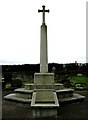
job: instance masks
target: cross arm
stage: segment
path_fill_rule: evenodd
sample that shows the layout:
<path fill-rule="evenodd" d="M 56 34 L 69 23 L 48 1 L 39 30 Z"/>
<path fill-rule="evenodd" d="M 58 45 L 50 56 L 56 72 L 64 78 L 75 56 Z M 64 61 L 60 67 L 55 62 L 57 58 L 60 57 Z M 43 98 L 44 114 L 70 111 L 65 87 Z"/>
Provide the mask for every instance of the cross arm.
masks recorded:
<path fill-rule="evenodd" d="M 43 10 L 38 10 L 38 12 L 43 12 Z M 49 10 L 45 10 L 45 12 L 51 12 Z"/>
<path fill-rule="evenodd" d="M 49 12 L 49 8 L 48 10 L 45 10 L 45 6 L 43 5 L 42 7 L 44 8 L 42 10 L 38 9 L 38 12 L 42 12 L 43 14 L 43 18 L 42 16 L 43 20 L 42 18 L 42 24 L 45 24 L 45 12 Z"/>

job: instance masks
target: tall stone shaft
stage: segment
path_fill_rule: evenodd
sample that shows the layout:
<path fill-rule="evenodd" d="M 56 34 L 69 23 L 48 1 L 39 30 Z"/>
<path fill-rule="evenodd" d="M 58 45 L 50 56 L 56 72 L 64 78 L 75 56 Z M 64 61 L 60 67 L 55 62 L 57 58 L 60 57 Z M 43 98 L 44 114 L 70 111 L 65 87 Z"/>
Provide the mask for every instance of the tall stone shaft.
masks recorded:
<path fill-rule="evenodd" d="M 47 42 L 47 26 L 44 24 L 42 24 L 41 27 L 41 31 L 40 44 L 40 72 L 43 73 L 47 73 L 48 71 L 48 55 Z"/>
<path fill-rule="evenodd" d="M 40 31 L 41 30 L 40 36 L 41 34 L 40 41 L 40 73 L 47 73 L 48 71 L 48 53 L 47 49 L 48 51 L 47 46 L 47 26 L 45 24 L 45 12 L 49 12 L 49 10 L 45 10 L 45 6 L 43 4 L 42 8 L 44 8 L 42 10 L 38 10 L 38 12 L 42 12 L 43 14 L 42 19 L 42 23 Z"/>

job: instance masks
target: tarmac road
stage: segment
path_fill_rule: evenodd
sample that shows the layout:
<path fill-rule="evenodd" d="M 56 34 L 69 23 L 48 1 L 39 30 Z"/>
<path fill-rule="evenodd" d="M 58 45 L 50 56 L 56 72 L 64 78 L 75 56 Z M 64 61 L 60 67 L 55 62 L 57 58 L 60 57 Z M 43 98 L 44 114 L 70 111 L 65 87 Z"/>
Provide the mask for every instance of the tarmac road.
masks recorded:
<path fill-rule="evenodd" d="M 76 91 L 77 93 L 81 93 L 80 94 L 85 96 L 86 97 L 84 101 L 83 102 L 79 102 L 66 104 L 60 106 L 58 110 L 58 114 L 56 118 L 49 118 L 47 119 L 60 120 L 88 120 L 88 91 Z M 34 120 L 33 116 L 32 115 L 32 110 L 31 110 L 29 105 L 22 105 L 24 104 L 10 102 L 4 101 L 3 96 L 8 95 L 6 94 L 10 93 L 14 91 L 3 91 L 2 94 L 2 120 L 28 120 L 32 119 Z M 44 120 L 47 118 L 37 118 L 37 120 L 40 119 Z"/>

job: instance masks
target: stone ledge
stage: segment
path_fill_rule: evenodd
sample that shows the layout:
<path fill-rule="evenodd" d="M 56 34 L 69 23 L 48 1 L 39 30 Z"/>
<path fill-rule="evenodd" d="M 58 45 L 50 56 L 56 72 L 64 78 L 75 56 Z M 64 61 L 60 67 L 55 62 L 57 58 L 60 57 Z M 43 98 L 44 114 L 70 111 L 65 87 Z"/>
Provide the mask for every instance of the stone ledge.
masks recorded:
<path fill-rule="evenodd" d="M 66 103 L 79 101 L 86 99 L 84 98 L 86 97 L 79 94 L 74 93 L 72 97 L 70 97 L 58 99 L 60 103 Z M 5 100 L 14 101 L 22 103 L 26 103 L 30 105 L 30 104 L 32 100 L 33 99 L 27 99 L 16 97 L 16 93 L 12 94 L 10 94 L 5 96 L 4 98 Z M 53 106 L 50 104 L 49 104 L 49 105 Z M 37 104 L 37 106 L 38 106 L 38 105 Z M 47 106 L 48 106 L 48 105 L 47 104 Z"/>
<path fill-rule="evenodd" d="M 29 90 L 33 90 L 34 88 L 34 84 L 25 84 L 25 89 Z"/>
<path fill-rule="evenodd" d="M 27 90 L 24 88 L 17 88 L 19 89 L 15 89 L 14 92 L 19 93 L 25 93 L 23 94 L 28 93 L 33 93 L 34 90 Z"/>
<path fill-rule="evenodd" d="M 37 104 L 30 106 L 33 108 L 37 108 L 35 109 L 40 108 L 58 108 L 59 106 L 60 105 L 56 105 L 52 103 L 35 103 Z"/>
<path fill-rule="evenodd" d="M 3 98 L 6 100 L 14 101 L 22 103 L 27 103 L 27 104 L 31 102 L 31 99 L 23 98 L 17 97 L 16 94 L 10 94 L 8 95 L 7 95 Z"/>
<path fill-rule="evenodd" d="M 72 97 L 73 95 L 74 90 L 69 88 L 69 89 L 56 90 L 57 95 L 58 99 L 60 99 L 68 97 Z"/>
<path fill-rule="evenodd" d="M 39 91 L 51 91 L 55 92 L 55 90 L 53 89 L 34 89 L 34 92 Z"/>
<path fill-rule="evenodd" d="M 71 102 L 75 102 L 80 100 L 84 100 L 85 98 L 86 97 L 79 94 L 74 93 L 72 97 L 70 97 L 59 99 L 59 102 L 62 103 Z"/>
<path fill-rule="evenodd" d="M 57 94 L 58 93 L 70 92 L 74 92 L 74 89 L 68 88 L 64 88 L 66 89 L 56 90 Z"/>
<path fill-rule="evenodd" d="M 57 83 L 55 84 L 54 85 L 54 89 L 57 90 L 64 89 L 64 88 L 63 84 Z"/>
<path fill-rule="evenodd" d="M 64 89 L 64 88 L 63 84 L 61 84 L 57 83 L 53 85 L 51 84 L 45 84 L 47 85 L 41 84 L 36 84 L 38 85 L 30 84 L 25 84 L 25 90 L 29 90 L 40 89 L 38 88 L 43 89 L 53 89 L 57 90 Z"/>
<path fill-rule="evenodd" d="M 34 85 L 34 89 L 54 89 L 54 86 L 52 85 L 48 85 L 40 84 L 38 85 Z"/>
<path fill-rule="evenodd" d="M 43 76 L 41 75 L 46 76 L 50 76 L 48 75 L 54 76 L 54 74 L 52 73 L 37 73 L 33 74 L 36 75 Z"/>

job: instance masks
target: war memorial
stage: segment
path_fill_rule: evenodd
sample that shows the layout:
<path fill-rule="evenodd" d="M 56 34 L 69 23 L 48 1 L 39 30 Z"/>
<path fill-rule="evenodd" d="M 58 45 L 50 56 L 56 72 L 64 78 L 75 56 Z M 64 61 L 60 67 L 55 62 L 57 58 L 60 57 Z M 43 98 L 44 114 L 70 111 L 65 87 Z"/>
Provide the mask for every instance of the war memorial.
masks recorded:
<path fill-rule="evenodd" d="M 19 88 L 14 90 L 14 93 L 9 94 L 5 96 L 4 95 L 4 99 L 9 101 L 11 102 L 16 101 L 14 102 L 24 103 L 28 104 L 30 107 L 32 111 L 33 117 L 40 117 L 53 116 L 57 116 L 57 112 L 60 106 L 60 103 L 64 103 L 73 101 L 73 102 L 82 100 L 86 97 L 74 92 L 74 89 L 69 88 L 65 88 L 62 83 L 54 83 L 54 73 L 49 73 L 48 70 L 48 49 L 47 30 L 47 26 L 45 22 L 45 13 L 49 12 L 49 10 L 46 10 L 44 4 L 42 7 L 42 10 L 38 10 L 38 13 L 42 13 L 42 24 L 40 28 L 40 62 L 40 72 L 34 74 L 34 83 L 32 84 L 25 84 L 25 87 L 23 88 Z"/>

